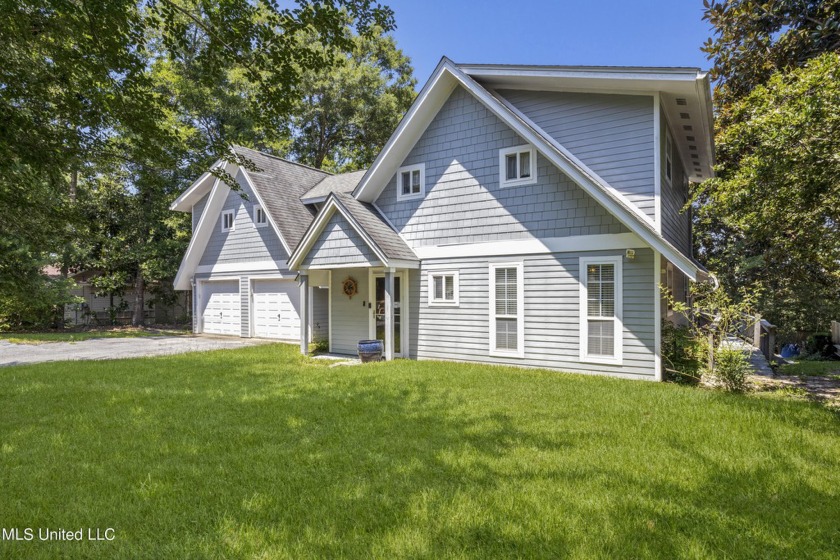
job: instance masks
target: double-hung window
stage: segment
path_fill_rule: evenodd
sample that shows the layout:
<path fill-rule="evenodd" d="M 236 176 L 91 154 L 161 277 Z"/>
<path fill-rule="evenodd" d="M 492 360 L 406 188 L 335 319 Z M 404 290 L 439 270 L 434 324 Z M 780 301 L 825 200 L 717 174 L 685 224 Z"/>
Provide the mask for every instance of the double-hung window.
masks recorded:
<path fill-rule="evenodd" d="M 497 356 L 524 357 L 524 300 L 523 263 L 490 263 L 490 354 Z"/>
<path fill-rule="evenodd" d="M 406 166 L 399 169 L 397 175 L 397 199 L 402 200 L 418 198 L 422 198 L 425 193 L 425 164 L 418 164 L 416 165 Z"/>
<path fill-rule="evenodd" d="M 500 150 L 500 183 L 501 187 L 532 184 L 536 182 L 537 178 L 536 151 L 532 145 L 525 145 L 516 147 Z"/>
<path fill-rule="evenodd" d="M 439 272 L 435 271 L 428 274 L 429 306 L 458 306 L 459 302 L 458 297 L 458 272 Z"/>
<path fill-rule="evenodd" d="M 622 257 L 607 257 L 589 258 L 585 257 L 580 259 L 581 290 L 580 303 L 580 361 L 587 362 L 621 364 L 622 358 Z"/>
<path fill-rule="evenodd" d="M 234 231 L 235 219 L 235 210 L 226 210 L 222 212 L 221 232 Z"/>
<path fill-rule="evenodd" d="M 254 205 L 254 221 L 255 227 L 263 227 L 267 226 L 267 216 L 264 209 L 259 205 Z"/>

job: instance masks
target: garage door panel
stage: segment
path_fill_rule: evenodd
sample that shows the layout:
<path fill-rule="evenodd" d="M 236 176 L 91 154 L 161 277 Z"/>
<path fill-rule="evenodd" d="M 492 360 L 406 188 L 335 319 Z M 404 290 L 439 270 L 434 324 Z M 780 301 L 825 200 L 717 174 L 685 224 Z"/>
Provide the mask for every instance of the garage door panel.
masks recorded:
<path fill-rule="evenodd" d="M 299 340 L 301 323 L 300 319 L 299 288 L 295 282 L 289 281 L 255 281 L 253 285 L 254 327 L 254 336 L 258 337 L 291 340 Z"/>
<path fill-rule="evenodd" d="M 221 281 L 217 282 L 202 282 L 202 312 L 203 332 L 210 334 L 240 335 L 241 314 L 239 288 L 238 281 Z"/>

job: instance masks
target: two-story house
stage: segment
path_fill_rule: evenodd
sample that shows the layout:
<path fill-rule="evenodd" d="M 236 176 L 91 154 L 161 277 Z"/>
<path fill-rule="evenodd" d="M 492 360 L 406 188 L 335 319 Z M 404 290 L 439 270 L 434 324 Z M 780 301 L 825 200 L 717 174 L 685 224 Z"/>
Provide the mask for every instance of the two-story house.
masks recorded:
<path fill-rule="evenodd" d="M 710 85 L 706 74 L 696 69 L 661 68 L 458 65 L 443 59 L 370 169 L 359 173 L 313 179 L 279 187 L 291 208 L 302 207 L 295 236 L 284 234 L 283 252 L 265 246 L 278 268 L 287 254 L 285 281 L 297 272 L 297 308 L 301 347 L 324 330 L 332 353 L 354 354 L 360 338 L 383 338 L 386 357 L 453 360 L 540 367 L 654 380 L 662 377 L 660 340 L 661 320 L 668 315 L 659 284 L 665 285 L 681 300 L 689 283 L 706 275 L 692 257 L 691 216 L 685 211 L 689 182 L 711 177 L 713 161 Z M 239 280 L 240 311 L 260 315 L 255 286 L 257 274 L 241 266 L 228 272 Z M 226 269 L 182 266 L 181 288 L 204 272 L 213 280 Z M 221 235 L 224 204 L 217 203 L 207 219 Z M 280 236 L 286 215 L 268 212 Z M 204 254 L 184 257 L 203 262 L 214 244 L 203 243 Z M 174 207 L 187 210 L 189 190 Z M 249 186 L 265 200 L 269 188 Z M 225 251 L 225 239 L 210 259 Z M 208 298 L 199 292 L 198 311 Z"/>

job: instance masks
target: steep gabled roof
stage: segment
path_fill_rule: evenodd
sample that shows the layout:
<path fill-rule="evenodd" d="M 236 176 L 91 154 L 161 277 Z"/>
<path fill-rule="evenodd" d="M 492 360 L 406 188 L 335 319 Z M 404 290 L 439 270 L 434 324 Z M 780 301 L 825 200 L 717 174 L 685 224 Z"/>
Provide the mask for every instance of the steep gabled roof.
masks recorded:
<path fill-rule="evenodd" d="M 294 248 L 300 241 L 314 217 L 313 213 L 301 200 L 301 196 L 325 178 L 330 177 L 329 173 L 240 146 L 234 146 L 235 152 L 253 162 L 262 171 L 256 172 L 243 169 L 251 184 L 270 216 L 273 220 L 290 249 Z"/>
<path fill-rule="evenodd" d="M 367 170 L 360 170 L 326 177 L 317 184 L 302 196 L 301 199 L 304 203 L 308 204 L 324 202 L 329 194 L 333 192 L 340 193 L 351 193 L 365 174 Z"/>
<path fill-rule="evenodd" d="M 382 191 L 401 163 L 455 88 L 460 85 L 547 158 L 622 223 L 694 280 L 700 270 L 694 261 L 671 244 L 657 231 L 653 221 L 628 199 L 595 173 L 521 112 L 478 82 L 451 61 L 444 57 L 391 137 L 353 193 L 354 198 L 372 203 Z M 705 75 L 696 73 L 693 79 L 707 83 Z M 636 77 L 648 81 L 651 88 L 661 76 L 652 79 Z M 637 69 L 629 69 L 628 74 L 633 75 Z"/>
<path fill-rule="evenodd" d="M 419 263 L 418 258 L 399 235 L 372 204 L 362 202 L 345 193 L 332 192 L 328 195 L 324 206 L 289 259 L 288 264 L 291 269 L 296 269 L 303 263 L 309 251 L 333 215 L 338 211 L 378 257 L 385 266 L 416 267 Z"/>

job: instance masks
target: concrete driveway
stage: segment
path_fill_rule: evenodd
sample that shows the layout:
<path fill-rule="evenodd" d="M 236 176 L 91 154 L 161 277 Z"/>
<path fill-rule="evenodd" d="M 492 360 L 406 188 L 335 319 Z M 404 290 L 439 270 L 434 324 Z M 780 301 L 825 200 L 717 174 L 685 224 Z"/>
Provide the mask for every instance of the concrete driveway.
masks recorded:
<path fill-rule="evenodd" d="M 151 337 L 90 339 L 71 343 L 64 342 L 46 343 L 36 345 L 24 344 L 14 344 L 0 339 L 0 366 L 7 366 L 65 360 L 96 360 L 143 357 L 245 347 L 270 342 L 265 340 L 237 338 L 194 336 L 155 336 Z"/>

